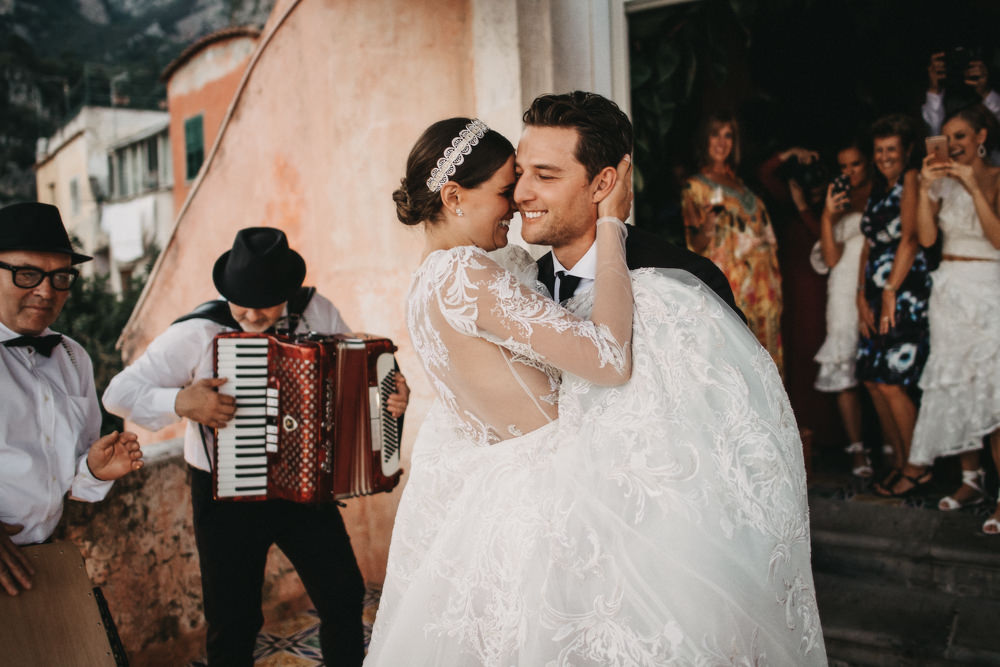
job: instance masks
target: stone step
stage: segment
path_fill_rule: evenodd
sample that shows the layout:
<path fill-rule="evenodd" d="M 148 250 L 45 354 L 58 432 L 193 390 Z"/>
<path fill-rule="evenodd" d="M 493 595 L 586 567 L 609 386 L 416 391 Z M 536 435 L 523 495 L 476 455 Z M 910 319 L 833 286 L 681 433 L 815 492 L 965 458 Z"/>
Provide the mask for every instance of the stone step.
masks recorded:
<path fill-rule="evenodd" d="M 889 667 L 908 666 L 934 667 L 959 664 L 978 665 L 1000 665 L 1000 634 L 997 630 L 997 620 L 1000 616 L 1000 602 L 952 595 L 935 590 L 908 588 L 899 584 L 862 580 L 847 576 L 816 572 L 815 577 L 818 603 L 830 665 Z"/>
<path fill-rule="evenodd" d="M 982 518 L 963 512 L 948 512 L 899 506 L 899 501 L 866 500 L 858 498 L 845 501 L 812 496 L 810 502 L 813 568 L 815 572 L 832 574 L 863 581 L 892 584 L 962 597 L 990 600 L 1000 603 L 1000 538 L 981 534 Z"/>

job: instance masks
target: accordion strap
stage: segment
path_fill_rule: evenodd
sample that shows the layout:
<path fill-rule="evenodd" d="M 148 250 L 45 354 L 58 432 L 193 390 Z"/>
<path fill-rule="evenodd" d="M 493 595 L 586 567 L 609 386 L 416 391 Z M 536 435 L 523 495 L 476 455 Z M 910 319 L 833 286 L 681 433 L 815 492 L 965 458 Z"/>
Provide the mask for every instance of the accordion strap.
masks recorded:
<path fill-rule="evenodd" d="M 240 330 L 241 326 L 233 317 L 227 301 L 223 299 L 219 299 L 202 303 L 190 312 L 176 319 L 172 324 L 175 324 L 194 319 L 206 319 L 215 323 L 231 329 Z M 288 317 L 287 327 L 280 328 L 294 333 L 304 312 L 316 291 L 316 287 L 300 287 L 287 303 Z"/>

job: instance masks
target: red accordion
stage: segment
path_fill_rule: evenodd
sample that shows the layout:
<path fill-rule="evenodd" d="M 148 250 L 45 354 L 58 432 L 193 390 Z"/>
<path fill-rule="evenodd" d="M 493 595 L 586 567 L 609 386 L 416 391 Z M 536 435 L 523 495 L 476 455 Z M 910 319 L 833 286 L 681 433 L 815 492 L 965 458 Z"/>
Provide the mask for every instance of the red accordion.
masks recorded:
<path fill-rule="evenodd" d="M 229 378 L 219 391 L 236 396 L 236 416 L 215 434 L 213 487 L 216 500 L 261 500 L 278 498 L 305 503 L 323 502 L 393 490 L 400 479 L 399 450 L 402 420 L 391 417 L 385 406 L 386 397 L 395 391 L 395 347 L 391 340 L 360 333 L 300 337 L 238 332 L 218 334 L 213 343 L 215 376 Z"/>

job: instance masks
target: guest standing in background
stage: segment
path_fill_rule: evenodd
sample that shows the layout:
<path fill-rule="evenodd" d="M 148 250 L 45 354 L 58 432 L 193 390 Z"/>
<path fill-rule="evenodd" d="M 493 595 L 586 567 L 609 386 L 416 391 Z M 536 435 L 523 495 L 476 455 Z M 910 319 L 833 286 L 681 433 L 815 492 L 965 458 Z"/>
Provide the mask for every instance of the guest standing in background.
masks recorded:
<path fill-rule="evenodd" d="M 905 495 L 930 481 L 930 476 L 905 478 L 902 468 L 908 457 L 917 410 L 915 399 L 918 381 L 929 351 L 927 305 L 931 287 L 927 261 L 917 242 L 915 217 L 918 185 L 918 171 L 908 168 L 916 137 L 914 123 L 903 115 L 890 115 L 877 120 L 872 127 L 874 161 L 878 172 L 860 225 L 867 242 L 862 246 L 857 299 L 860 337 L 856 373 L 871 394 L 884 439 L 893 447 L 893 470 L 876 488 L 876 494 L 887 496 Z"/>
<path fill-rule="evenodd" d="M 820 218 L 820 238 L 811 256 L 817 272 L 827 275 L 826 338 L 814 359 L 820 366 L 814 385 L 817 390 L 836 394 L 837 406 L 849 444 L 845 450 L 852 456 L 852 475 L 868 478 L 874 473 L 862 436 L 862 409 L 855 369 L 858 344 L 858 311 L 855 299 L 864 237 L 860 225 L 872 187 L 870 161 L 866 151 L 868 147 L 858 139 L 842 146 L 836 154 L 841 176 L 828 186 L 824 208 Z"/>
<path fill-rule="evenodd" d="M 1000 189 L 1000 168 L 986 163 L 997 123 L 985 106 L 978 105 L 956 112 L 944 123 L 943 132 L 949 142 L 949 160 L 936 162 L 931 155 L 924 159 L 916 213 L 918 241 L 925 247 L 935 243 L 939 234 L 943 237 L 941 266 L 933 273 L 934 286 L 929 305 L 931 353 L 920 380 L 923 396 L 914 434 L 913 446 L 905 473 L 909 478 L 924 475 L 937 457 L 960 455 L 963 484 L 937 505 L 946 512 L 985 501 L 983 472 L 980 463 L 983 436 L 988 436 L 995 461 L 1000 462 L 1000 268 L 1000 222 L 998 200 Z M 983 526 L 984 533 L 1000 534 L 1000 509 Z"/>
<path fill-rule="evenodd" d="M 739 125 L 732 115 L 716 113 L 709 116 L 699 131 L 696 148 L 699 173 L 688 179 L 682 193 L 682 207 L 688 247 L 712 260 L 727 276 L 738 307 L 746 317 L 750 328 L 771 355 L 779 369 L 783 370 L 781 331 L 782 294 L 775 235 L 765 204 L 743 182 L 735 173 L 739 163 Z"/>

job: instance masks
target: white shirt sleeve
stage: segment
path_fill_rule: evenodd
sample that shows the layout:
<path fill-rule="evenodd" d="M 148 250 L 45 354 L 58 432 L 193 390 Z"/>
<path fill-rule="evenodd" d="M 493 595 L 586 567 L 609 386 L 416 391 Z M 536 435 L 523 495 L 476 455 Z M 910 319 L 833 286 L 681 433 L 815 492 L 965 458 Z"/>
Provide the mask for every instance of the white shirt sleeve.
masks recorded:
<path fill-rule="evenodd" d="M 204 377 L 211 377 L 211 343 L 216 333 L 224 328 L 205 319 L 195 319 L 170 326 L 166 331 L 155 339 L 137 360 L 112 379 L 102 398 L 106 410 L 152 430 L 158 430 L 181 419 L 174 410 L 177 395 L 181 389 Z"/>
<path fill-rule="evenodd" d="M 927 90 L 924 104 L 921 107 L 922 118 L 929 127 L 931 136 L 940 134 L 942 123 L 944 118 L 943 94 L 939 93 L 934 93 Z"/>
<path fill-rule="evenodd" d="M 1000 95 L 995 90 L 991 90 L 983 99 L 983 103 L 993 114 L 1000 121 Z"/>
<path fill-rule="evenodd" d="M 102 420 L 93 374 L 92 361 L 80 345 L 78 352 L 74 352 L 74 359 L 79 364 L 87 405 L 86 409 L 85 426 L 78 438 L 76 446 L 77 461 L 76 466 L 76 473 L 71 485 L 70 494 L 77 499 L 92 502 L 103 500 L 113 485 L 113 481 L 98 480 L 90 471 L 87 461 L 90 446 L 100 438 L 100 428 Z M 66 344 L 76 344 L 68 340 Z"/>
<path fill-rule="evenodd" d="M 306 333 L 313 331 L 325 334 L 347 333 L 351 331 L 338 310 L 329 299 L 316 292 L 303 313 L 296 333 Z"/>

